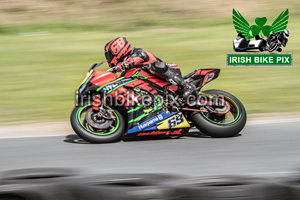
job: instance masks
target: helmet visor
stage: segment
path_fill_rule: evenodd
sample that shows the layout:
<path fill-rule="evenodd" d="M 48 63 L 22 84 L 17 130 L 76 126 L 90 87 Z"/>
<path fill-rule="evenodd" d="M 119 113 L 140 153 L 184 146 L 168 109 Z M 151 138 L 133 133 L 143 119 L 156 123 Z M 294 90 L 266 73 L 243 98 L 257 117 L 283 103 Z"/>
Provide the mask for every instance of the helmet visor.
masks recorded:
<path fill-rule="evenodd" d="M 113 59 L 114 57 L 110 51 L 106 52 L 105 51 L 105 56 L 108 63 L 110 63 Z"/>

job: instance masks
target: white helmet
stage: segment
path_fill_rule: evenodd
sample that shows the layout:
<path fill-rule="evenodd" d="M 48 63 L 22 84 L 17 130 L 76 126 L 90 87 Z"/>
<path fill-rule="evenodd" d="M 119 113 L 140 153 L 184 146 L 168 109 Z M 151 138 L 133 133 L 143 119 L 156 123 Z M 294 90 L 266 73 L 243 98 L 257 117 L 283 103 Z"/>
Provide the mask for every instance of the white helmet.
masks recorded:
<path fill-rule="evenodd" d="M 285 29 L 283 34 L 286 38 L 289 37 L 290 33 L 289 30 Z"/>

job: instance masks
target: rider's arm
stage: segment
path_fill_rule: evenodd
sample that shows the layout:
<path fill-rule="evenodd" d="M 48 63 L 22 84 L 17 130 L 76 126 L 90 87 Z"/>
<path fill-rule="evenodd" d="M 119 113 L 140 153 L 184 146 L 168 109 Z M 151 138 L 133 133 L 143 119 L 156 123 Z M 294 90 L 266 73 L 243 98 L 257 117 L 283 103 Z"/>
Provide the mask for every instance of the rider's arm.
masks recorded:
<path fill-rule="evenodd" d="M 144 50 L 140 49 L 135 49 L 133 55 L 126 59 L 122 62 L 117 64 L 117 67 L 121 67 L 125 70 L 126 70 L 139 66 L 144 62 L 147 60 L 148 56 L 146 52 Z"/>

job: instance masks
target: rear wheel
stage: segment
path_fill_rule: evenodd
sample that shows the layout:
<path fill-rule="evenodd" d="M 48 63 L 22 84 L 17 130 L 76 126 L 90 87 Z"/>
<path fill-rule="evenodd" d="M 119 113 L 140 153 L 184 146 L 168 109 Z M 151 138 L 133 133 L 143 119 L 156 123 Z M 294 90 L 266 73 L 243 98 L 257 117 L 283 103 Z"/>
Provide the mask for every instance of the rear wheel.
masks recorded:
<path fill-rule="evenodd" d="M 125 121 L 122 115 L 118 111 L 107 106 L 103 107 L 105 111 L 111 113 L 110 119 L 107 119 L 107 117 L 102 117 L 93 112 L 92 108 L 93 104 L 87 104 L 87 105 L 75 107 L 72 112 L 71 117 L 71 124 L 73 129 L 79 137 L 91 143 L 103 143 L 114 142 L 119 141 L 124 133 L 125 129 Z"/>
<path fill-rule="evenodd" d="M 203 133 L 209 136 L 214 137 L 231 137 L 237 135 L 244 127 L 246 123 L 247 118 L 245 109 L 241 102 L 234 96 L 224 91 L 218 90 L 208 90 L 203 92 L 210 95 L 215 95 L 224 98 L 224 102 L 228 109 L 225 114 L 214 114 L 207 112 L 193 112 L 191 115 L 191 119 L 197 128 Z M 214 109 L 218 110 L 217 108 Z"/>

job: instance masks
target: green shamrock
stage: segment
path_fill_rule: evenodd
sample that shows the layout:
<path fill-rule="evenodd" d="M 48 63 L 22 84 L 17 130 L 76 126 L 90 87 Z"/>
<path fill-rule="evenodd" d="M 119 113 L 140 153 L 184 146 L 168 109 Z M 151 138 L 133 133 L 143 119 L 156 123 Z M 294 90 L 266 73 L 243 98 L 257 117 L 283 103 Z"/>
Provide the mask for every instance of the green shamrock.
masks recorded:
<path fill-rule="evenodd" d="M 250 28 L 252 32 L 253 37 L 254 36 L 258 35 L 262 32 L 264 36 L 269 37 L 271 30 L 272 32 L 272 27 L 268 25 L 265 25 L 267 21 L 267 18 L 265 17 L 259 18 L 259 17 L 255 19 L 255 23 L 258 25 L 252 25 Z"/>
<path fill-rule="evenodd" d="M 242 34 L 247 40 L 251 39 L 262 32 L 261 37 L 265 36 L 268 37 L 272 31 L 273 33 L 280 32 L 282 33 L 287 27 L 289 16 L 289 10 L 287 9 L 280 14 L 275 20 L 272 24 L 272 26 L 265 25 L 267 21 L 267 17 L 257 18 L 256 17 L 255 21 L 257 25 L 252 25 L 250 28 L 250 24 L 247 21 L 239 12 L 234 9 L 233 10 L 232 14 L 233 22 L 234 26 L 238 34 Z M 251 30 L 252 34 L 251 36 L 250 32 Z"/>

